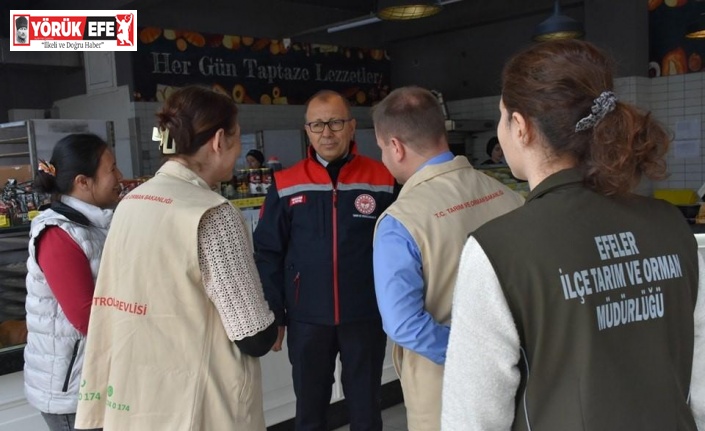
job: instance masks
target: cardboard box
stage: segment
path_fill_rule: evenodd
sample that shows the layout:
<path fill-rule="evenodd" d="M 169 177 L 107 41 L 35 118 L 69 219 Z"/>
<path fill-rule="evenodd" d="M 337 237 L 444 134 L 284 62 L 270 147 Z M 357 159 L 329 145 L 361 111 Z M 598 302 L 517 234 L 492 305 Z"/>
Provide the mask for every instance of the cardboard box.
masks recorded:
<path fill-rule="evenodd" d="M 8 179 L 15 178 L 19 184 L 20 183 L 34 179 L 34 172 L 31 166 L 28 164 L 26 165 L 0 166 L 0 190 L 7 183 Z"/>

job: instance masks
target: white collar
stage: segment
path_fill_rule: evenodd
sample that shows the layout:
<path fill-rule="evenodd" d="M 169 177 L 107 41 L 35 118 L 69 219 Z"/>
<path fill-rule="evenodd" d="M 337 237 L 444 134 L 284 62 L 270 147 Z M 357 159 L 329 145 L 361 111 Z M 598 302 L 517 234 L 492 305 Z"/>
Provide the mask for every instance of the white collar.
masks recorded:
<path fill-rule="evenodd" d="M 77 198 L 67 195 L 61 195 L 61 202 L 74 209 L 86 217 L 94 226 L 105 229 L 109 228 L 114 211 L 110 209 L 102 209 L 94 205 L 85 202 Z"/>

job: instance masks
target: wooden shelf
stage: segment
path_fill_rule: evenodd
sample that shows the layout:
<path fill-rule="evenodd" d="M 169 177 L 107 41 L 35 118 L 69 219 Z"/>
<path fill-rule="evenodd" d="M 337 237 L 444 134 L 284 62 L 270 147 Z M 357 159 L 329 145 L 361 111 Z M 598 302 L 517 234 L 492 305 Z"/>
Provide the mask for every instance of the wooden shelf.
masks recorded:
<path fill-rule="evenodd" d="M 21 137 L 13 138 L 0 139 L 0 144 L 11 144 L 24 143 L 28 143 L 28 138 L 25 136 Z"/>
<path fill-rule="evenodd" d="M 16 152 L 14 153 L 4 153 L 0 154 L 0 158 L 4 158 L 23 157 L 27 157 L 31 154 L 28 152 Z"/>

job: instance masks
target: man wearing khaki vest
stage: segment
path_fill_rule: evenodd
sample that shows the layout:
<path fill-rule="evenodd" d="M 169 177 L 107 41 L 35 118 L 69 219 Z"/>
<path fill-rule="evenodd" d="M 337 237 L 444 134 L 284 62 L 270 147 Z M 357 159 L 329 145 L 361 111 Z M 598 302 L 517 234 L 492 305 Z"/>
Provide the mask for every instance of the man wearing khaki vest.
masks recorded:
<path fill-rule="evenodd" d="M 473 168 L 464 156 L 454 157 L 449 149 L 442 108 L 431 92 L 418 87 L 404 87 L 394 91 L 372 109 L 377 143 L 381 150 L 383 163 L 403 187 L 398 199 L 378 219 L 375 234 L 373 256 L 376 294 L 385 331 L 395 343 L 393 353 L 394 364 L 401 381 L 407 413 L 408 430 L 440 430 L 440 420 L 442 379 L 449 332 L 453 291 L 461 251 L 468 234 L 487 221 L 523 205 L 523 198 L 504 185 Z"/>

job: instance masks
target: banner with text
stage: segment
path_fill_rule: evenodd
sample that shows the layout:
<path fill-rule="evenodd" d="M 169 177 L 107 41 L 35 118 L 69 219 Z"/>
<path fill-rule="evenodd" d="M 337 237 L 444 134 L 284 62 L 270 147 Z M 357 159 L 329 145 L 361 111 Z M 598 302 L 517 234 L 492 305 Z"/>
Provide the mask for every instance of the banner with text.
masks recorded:
<path fill-rule="evenodd" d="M 134 55 L 135 100 L 152 101 L 163 101 L 175 88 L 191 84 L 204 84 L 232 97 L 237 103 L 280 104 L 302 104 L 317 91 L 323 89 L 335 90 L 346 96 L 352 105 L 369 106 L 385 97 L 390 87 L 390 62 L 383 50 L 339 47 L 331 45 L 305 44 L 280 40 L 232 35 L 220 35 L 149 27 L 139 28 L 138 50 Z"/>
<path fill-rule="evenodd" d="M 10 51 L 136 51 L 137 17 L 137 10 L 12 10 L 10 14 L 10 32 L 11 38 Z"/>

